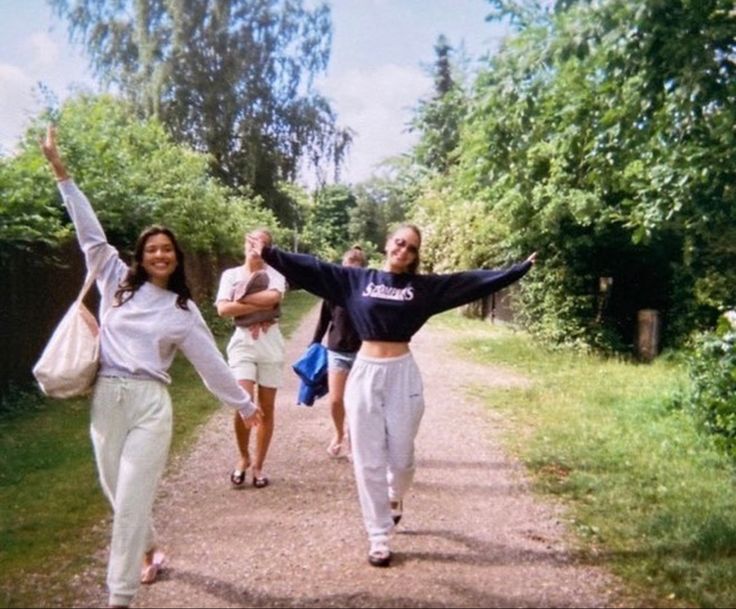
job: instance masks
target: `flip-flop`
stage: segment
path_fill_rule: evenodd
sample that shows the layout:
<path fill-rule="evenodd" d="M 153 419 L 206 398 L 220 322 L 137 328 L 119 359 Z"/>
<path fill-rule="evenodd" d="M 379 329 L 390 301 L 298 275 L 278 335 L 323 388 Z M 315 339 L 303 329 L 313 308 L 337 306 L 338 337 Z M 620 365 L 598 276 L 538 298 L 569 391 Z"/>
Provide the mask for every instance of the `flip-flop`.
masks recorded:
<path fill-rule="evenodd" d="M 154 554 L 153 559 L 151 564 L 144 566 L 141 572 L 141 584 L 153 584 L 156 580 L 160 572 L 164 567 L 166 561 L 166 557 L 164 553 L 157 550 Z"/>
<path fill-rule="evenodd" d="M 253 478 L 253 486 L 256 488 L 263 488 L 267 487 L 270 483 L 268 477 L 264 476 L 256 477 L 255 475 Z"/>
<path fill-rule="evenodd" d="M 238 487 L 243 485 L 245 481 L 246 473 L 245 471 L 236 469 L 232 471 L 230 476 L 230 480 L 233 485 Z"/>

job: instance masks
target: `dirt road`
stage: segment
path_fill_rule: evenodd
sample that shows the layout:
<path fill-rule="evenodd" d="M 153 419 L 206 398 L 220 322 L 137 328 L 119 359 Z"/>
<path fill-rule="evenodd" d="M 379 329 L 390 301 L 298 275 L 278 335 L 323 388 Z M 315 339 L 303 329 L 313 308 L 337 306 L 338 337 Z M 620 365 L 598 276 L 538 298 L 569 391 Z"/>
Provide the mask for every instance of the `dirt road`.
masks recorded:
<path fill-rule="evenodd" d="M 204 428 L 192 451 L 171 465 L 156 504 L 156 522 L 162 545 L 169 557 L 169 568 L 155 585 L 142 588 L 133 606 L 140 607 L 499 607 L 608 606 L 614 601 L 615 580 L 598 569 L 576 563 L 564 542 L 564 531 L 554 507 L 541 502 L 529 492 L 522 467 L 502 452 L 496 439 L 493 418 L 464 391 L 469 384 L 501 386 L 527 381 L 502 371 L 463 362 L 449 353 L 450 332 L 427 326 L 414 338 L 413 349 L 425 381 L 426 412 L 417 441 L 418 465 L 415 486 L 405 501 L 405 516 L 391 545 L 395 556 L 391 569 L 371 568 L 350 464 L 329 459 L 325 450 L 331 435 L 328 406 L 324 399 L 312 408 L 295 406 L 297 379 L 290 371 L 278 401 L 276 431 L 266 469 L 273 483 L 266 489 L 231 490 L 227 476 L 236 456 L 230 414 L 222 408 Z M 317 315 L 313 310 L 287 346 L 289 363 L 295 360 L 309 341 Z M 79 605 L 105 604 L 103 559 L 97 575 Z"/>

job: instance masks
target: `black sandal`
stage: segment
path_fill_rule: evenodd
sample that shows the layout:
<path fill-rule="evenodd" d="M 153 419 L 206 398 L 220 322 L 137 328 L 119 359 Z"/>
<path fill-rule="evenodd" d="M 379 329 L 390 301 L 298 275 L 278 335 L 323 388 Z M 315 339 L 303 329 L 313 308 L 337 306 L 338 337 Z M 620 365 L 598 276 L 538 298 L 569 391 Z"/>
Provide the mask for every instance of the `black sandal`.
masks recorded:
<path fill-rule="evenodd" d="M 252 483 L 255 488 L 264 488 L 268 486 L 270 482 L 268 478 L 266 476 L 256 477 L 254 475 L 253 481 Z"/>
<path fill-rule="evenodd" d="M 233 470 L 230 475 L 230 481 L 234 486 L 239 487 L 243 485 L 245 481 L 246 476 L 246 472 L 242 470 Z"/>

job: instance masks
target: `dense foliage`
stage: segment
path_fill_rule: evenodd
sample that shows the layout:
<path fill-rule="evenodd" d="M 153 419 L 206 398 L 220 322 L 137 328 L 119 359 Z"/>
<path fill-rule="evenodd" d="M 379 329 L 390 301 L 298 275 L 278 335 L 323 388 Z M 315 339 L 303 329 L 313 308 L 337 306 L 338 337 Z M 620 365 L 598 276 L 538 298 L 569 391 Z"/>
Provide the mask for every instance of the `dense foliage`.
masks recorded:
<path fill-rule="evenodd" d="M 540 249 L 540 266 L 524 283 L 525 319 L 530 328 L 548 339 L 622 348 L 633 341 L 637 309 L 654 308 L 663 312 L 667 341 L 677 343 L 694 328 L 711 325 L 724 307 L 733 304 L 733 286 L 736 279 L 736 65 L 736 13 L 730 0 L 558 2 L 553 10 L 536 3 L 494 0 L 495 16 L 509 19 L 519 30 L 477 76 L 467 116 L 460 123 L 460 140 L 450 157 L 457 160 L 447 173 L 432 170 L 416 203 L 416 217 L 427 229 L 427 255 L 435 266 L 502 264 Z M 614 279 L 607 300 L 598 290 L 601 276 Z"/>
<path fill-rule="evenodd" d="M 696 340 L 690 359 L 690 369 L 692 381 L 692 389 L 685 399 L 686 406 L 696 417 L 708 432 L 715 434 L 719 444 L 734 457 L 736 457 L 736 311 L 729 311 L 721 317 L 715 331 L 701 334 Z"/>
<path fill-rule="evenodd" d="M 355 207 L 356 201 L 352 191 L 345 185 L 328 185 L 315 192 L 305 211 L 306 220 L 303 233 L 301 237 L 301 249 L 331 261 L 339 261 L 342 257 L 343 252 L 352 245 L 349 241 L 348 227 L 351 210 Z"/>
<path fill-rule="evenodd" d="M 242 250 L 242 235 L 245 230 L 256 225 L 275 225 L 275 218 L 253 199 L 233 192 L 209 176 L 206 157 L 174 143 L 157 120 L 137 120 L 125 103 L 110 97 L 82 97 L 67 102 L 58 115 L 60 147 L 71 174 L 93 203 L 111 242 L 125 250 L 132 247 L 139 232 L 146 225 L 157 222 L 170 226 L 190 251 L 238 255 Z M 4 159 L 0 165 L 0 239 L 3 249 L 15 249 L 43 241 L 53 245 L 70 236 L 70 232 L 52 176 L 36 142 L 45 127 L 45 120 L 40 118 L 27 134 L 22 151 L 15 157 Z"/>

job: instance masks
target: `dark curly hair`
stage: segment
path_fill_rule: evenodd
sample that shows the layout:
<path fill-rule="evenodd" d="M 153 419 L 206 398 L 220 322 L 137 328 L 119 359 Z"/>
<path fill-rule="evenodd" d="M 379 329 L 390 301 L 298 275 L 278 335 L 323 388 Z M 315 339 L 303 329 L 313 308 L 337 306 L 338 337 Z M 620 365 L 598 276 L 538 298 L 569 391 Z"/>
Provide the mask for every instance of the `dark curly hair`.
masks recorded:
<path fill-rule="evenodd" d="M 144 230 L 139 236 L 135 246 L 134 259 L 126 276 L 120 284 L 115 294 L 115 306 L 120 306 L 132 298 L 135 292 L 150 278 L 142 265 L 145 246 L 149 238 L 161 234 L 167 236 L 171 241 L 174 247 L 177 265 L 168 282 L 167 289 L 177 294 L 177 307 L 188 311 L 187 301 L 191 298 L 191 293 L 187 284 L 184 263 L 184 255 L 173 232 L 164 226 L 154 225 Z"/>

